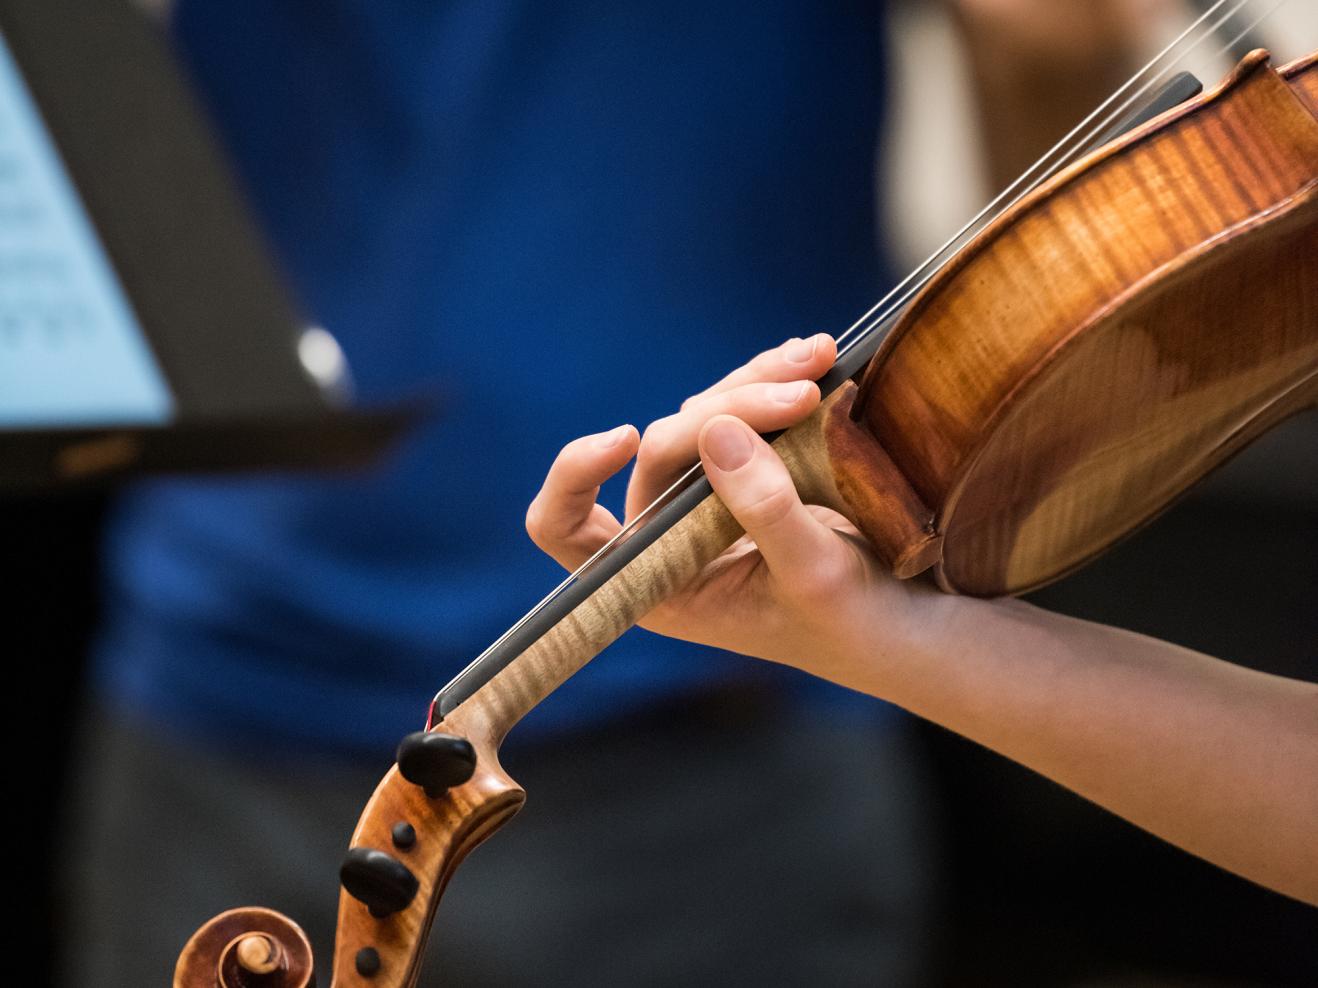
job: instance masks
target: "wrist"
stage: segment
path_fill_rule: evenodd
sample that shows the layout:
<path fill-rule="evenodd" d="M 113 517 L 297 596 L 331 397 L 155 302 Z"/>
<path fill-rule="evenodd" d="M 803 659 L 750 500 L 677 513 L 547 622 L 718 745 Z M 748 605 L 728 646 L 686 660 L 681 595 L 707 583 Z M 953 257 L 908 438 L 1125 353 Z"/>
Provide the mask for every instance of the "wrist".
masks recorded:
<path fill-rule="evenodd" d="M 979 676 L 991 673 L 984 663 L 1014 662 L 1025 639 L 1048 631 L 1049 619 L 1057 617 L 1015 598 L 978 598 L 943 593 L 924 583 L 887 581 L 887 590 L 900 592 L 900 601 L 866 607 L 866 620 L 855 624 L 838 665 L 850 675 L 845 684 L 927 717 L 948 698 L 966 688 Z"/>

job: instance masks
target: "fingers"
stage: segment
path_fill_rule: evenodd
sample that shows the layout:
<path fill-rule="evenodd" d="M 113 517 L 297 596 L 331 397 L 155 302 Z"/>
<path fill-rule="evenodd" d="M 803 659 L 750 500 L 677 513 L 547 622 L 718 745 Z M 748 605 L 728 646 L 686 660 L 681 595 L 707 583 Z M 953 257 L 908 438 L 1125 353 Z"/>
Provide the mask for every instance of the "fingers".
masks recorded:
<path fill-rule="evenodd" d="M 837 555 L 839 544 L 834 532 L 803 505 L 783 462 L 749 425 L 730 416 L 719 416 L 706 423 L 699 435 L 700 456 L 714 490 L 756 544 L 775 578 L 800 582 L 819 571 L 822 563 Z"/>
<path fill-rule="evenodd" d="M 697 439 L 704 424 L 715 415 L 733 415 L 760 433 L 787 428 L 806 418 L 820 403 L 820 391 L 813 381 L 799 380 L 777 383 L 750 383 L 720 392 L 702 395 L 688 401 L 678 413 L 652 423 L 642 438 L 636 466 L 628 492 L 626 514 L 632 517 L 665 489 L 697 459 Z"/>
<path fill-rule="evenodd" d="M 708 396 L 727 391 L 753 382 L 782 382 L 817 379 L 831 367 L 836 358 L 836 342 L 827 334 L 817 334 L 807 339 L 793 339 L 772 350 L 762 352 L 746 364 L 733 371 L 711 387 L 688 399 L 682 407 Z"/>
<path fill-rule="evenodd" d="M 536 544 L 566 567 L 574 568 L 621 528 L 617 520 L 596 502 L 599 486 L 636 455 L 637 463 L 627 494 L 627 516 L 632 518 L 696 460 L 698 435 L 705 422 L 717 415 L 733 415 L 757 431 L 767 432 L 790 427 L 808 416 L 819 403 L 820 393 L 813 381 L 824 374 L 836 359 L 836 343 L 825 333 L 806 339 L 794 339 L 758 356 L 711 387 L 687 400 L 677 413 L 652 424 L 641 439 L 630 425 L 609 433 L 576 440 L 561 451 L 527 514 L 526 528 Z"/>
<path fill-rule="evenodd" d="M 620 524 L 609 511 L 596 503 L 600 486 L 625 466 L 636 453 L 639 442 L 637 430 L 628 424 L 606 433 L 579 438 L 565 446 L 553 463 L 542 487 L 528 509 L 525 526 L 534 543 L 567 568 L 574 569 L 620 529 Z"/>

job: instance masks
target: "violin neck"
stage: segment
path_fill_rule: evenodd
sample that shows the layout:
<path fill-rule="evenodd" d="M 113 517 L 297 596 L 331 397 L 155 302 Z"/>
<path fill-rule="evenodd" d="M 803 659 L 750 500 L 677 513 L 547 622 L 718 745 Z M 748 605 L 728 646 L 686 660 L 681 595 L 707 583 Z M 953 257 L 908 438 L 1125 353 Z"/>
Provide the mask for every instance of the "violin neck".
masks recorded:
<path fill-rule="evenodd" d="M 716 494 L 710 494 L 635 558 L 489 680 L 456 710 L 484 724 L 496 747 L 511 727 L 571 676 L 669 596 L 690 584 L 701 571 L 743 535 L 743 531 Z M 801 476 L 818 467 L 824 454 L 817 410 L 812 419 L 784 433 L 776 444 Z"/>
<path fill-rule="evenodd" d="M 474 706 L 477 718 L 486 724 L 492 740 L 497 744 L 512 726 L 566 680 L 668 596 L 685 586 L 743 533 L 717 496 L 711 494 L 627 565 L 522 652 L 454 711 L 466 713 L 466 708 Z"/>
<path fill-rule="evenodd" d="M 466 699 L 452 713 L 462 712 L 464 722 L 483 724 L 485 734 L 496 748 L 511 727 L 571 676 L 661 602 L 691 583 L 707 565 L 744 534 L 741 528 L 716 495 L 710 494 Z M 860 528 L 899 577 L 913 576 L 937 561 L 941 543 L 931 528 L 932 515 L 873 437 L 862 431 L 849 415 L 857 388 L 849 382 L 824 400 L 809 418 L 783 433 L 773 442 L 804 501 L 836 510 Z"/>

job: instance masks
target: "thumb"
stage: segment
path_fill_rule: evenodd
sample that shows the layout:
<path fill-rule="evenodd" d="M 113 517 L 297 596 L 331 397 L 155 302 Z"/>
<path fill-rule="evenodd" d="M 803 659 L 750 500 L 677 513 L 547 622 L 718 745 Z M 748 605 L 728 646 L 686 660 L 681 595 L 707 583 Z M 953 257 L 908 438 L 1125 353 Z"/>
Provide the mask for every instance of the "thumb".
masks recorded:
<path fill-rule="evenodd" d="M 820 556 L 836 549 L 836 535 L 804 507 L 785 465 L 772 448 L 747 425 L 731 415 L 714 416 L 702 429 L 698 440 L 701 459 L 712 486 L 737 521 L 757 545 L 773 576 L 779 580 L 804 576 L 817 567 Z"/>

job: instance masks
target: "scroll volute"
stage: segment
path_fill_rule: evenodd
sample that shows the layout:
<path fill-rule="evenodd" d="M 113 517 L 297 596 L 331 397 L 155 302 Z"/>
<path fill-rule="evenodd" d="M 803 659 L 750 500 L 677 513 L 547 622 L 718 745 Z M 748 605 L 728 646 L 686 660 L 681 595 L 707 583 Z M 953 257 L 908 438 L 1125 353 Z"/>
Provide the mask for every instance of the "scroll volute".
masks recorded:
<path fill-rule="evenodd" d="M 345 863 L 345 887 L 340 897 L 331 988 L 366 986 L 373 988 L 405 988 L 416 983 L 437 904 L 451 875 L 465 855 L 514 815 L 524 802 L 525 792 L 504 773 L 497 759 L 498 733 L 489 725 L 479 702 L 474 698 L 424 734 L 413 735 L 403 743 L 446 737 L 470 742 L 475 768 L 469 780 L 441 792 L 432 785 L 417 784 L 417 770 L 395 764 L 381 781 L 367 805 L 351 838 L 348 862 L 365 860 L 371 851 L 401 866 L 415 879 L 415 890 L 405 905 L 406 891 L 390 885 L 383 901 L 368 905 L 375 897 L 349 885 L 349 863 Z"/>
<path fill-rule="evenodd" d="M 409 755 L 385 774 L 359 820 L 341 874 L 345 885 L 340 897 L 331 988 L 408 988 L 416 983 L 434 913 L 447 881 L 466 854 L 514 814 L 524 801 L 524 792 L 501 770 L 496 753 L 502 730 L 493 727 L 480 698 L 476 696 L 430 730 L 409 736 L 399 750 Z M 311 947 L 300 927 L 275 911 L 255 907 L 230 910 L 211 920 L 188 941 L 175 968 L 174 988 L 315 988 Z"/>
<path fill-rule="evenodd" d="M 260 907 L 248 907 L 230 910 L 215 917 L 195 933 L 188 942 L 177 963 L 173 983 L 175 988 L 314 988 L 312 949 L 304 933 L 296 924 L 278 912 Z"/>

